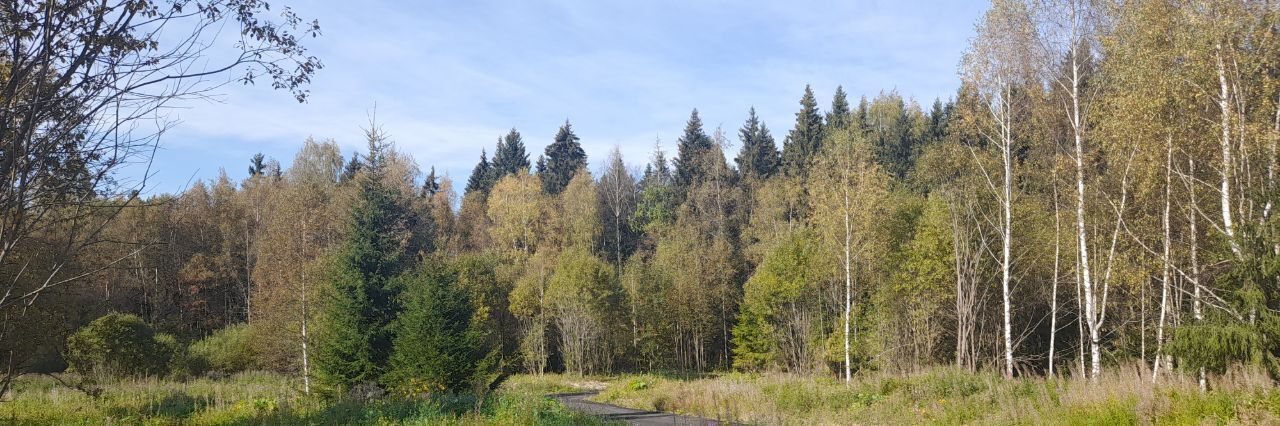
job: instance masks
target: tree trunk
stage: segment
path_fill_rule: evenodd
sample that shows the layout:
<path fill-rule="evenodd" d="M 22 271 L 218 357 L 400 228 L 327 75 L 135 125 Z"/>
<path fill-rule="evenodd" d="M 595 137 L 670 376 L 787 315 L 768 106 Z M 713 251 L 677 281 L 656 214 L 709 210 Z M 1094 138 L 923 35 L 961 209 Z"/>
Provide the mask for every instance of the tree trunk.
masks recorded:
<path fill-rule="evenodd" d="M 844 241 L 845 302 L 844 309 L 843 334 L 844 366 L 844 376 L 846 383 L 851 383 L 850 327 L 852 307 L 852 299 L 851 294 L 852 290 L 851 257 L 851 232 L 849 191 L 847 181 L 843 188 L 844 202 L 844 228 L 845 232 Z"/>
<path fill-rule="evenodd" d="M 1054 246 L 1054 263 L 1051 294 L 1051 318 L 1049 342 L 1048 363 L 1048 375 L 1052 377 L 1056 374 L 1054 368 L 1055 356 L 1056 334 L 1058 328 L 1057 324 L 1058 314 L 1058 289 L 1060 277 L 1060 253 L 1061 249 L 1060 245 L 1061 225 L 1060 211 L 1058 207 L 1057 175 L 1055 167 L 1053 174 L 1053 203 L 1055 223 Z"/>
<path fill-rule="evenodd" d="M 1172 242 L 1170 227 L 1172 155 L 1173 151 L 1171 135 L 1167 142 L 1164 205 L 1162 213 L 1163 245 L 1162 263 L 1163 261 L 1160 310 L 1156 335 L 1156 353 L 1152 373 L 1152 379 L 1153 383 L 1158 379 L 1162 357 L 1165 324 L 1168 308 L 1170 287 L 1171 269 L 1170 249 Z"/>
<path fill-rule="evenodd" d="M 1222 56 L 1222 46 L 1219 42 L 1215 47 L 1217 63 L 1217 74 L 1220 86 L 1218 105 L 1221 112 L 1221 158 L 1222 164 L 1220 168 L 1220 195 L 1223 229 L 1227 237 L 1230 248 L 1238 259 L 1241 255 L 1240 248 L 1236 240 L 1232 216 L 1231 204 L 1231 179 L 1234 163 L 1230 137 L 1230 121 L 1231 109 L 1229 99 L 1229 89 L 1227 81 L 1226 71 Z"/>

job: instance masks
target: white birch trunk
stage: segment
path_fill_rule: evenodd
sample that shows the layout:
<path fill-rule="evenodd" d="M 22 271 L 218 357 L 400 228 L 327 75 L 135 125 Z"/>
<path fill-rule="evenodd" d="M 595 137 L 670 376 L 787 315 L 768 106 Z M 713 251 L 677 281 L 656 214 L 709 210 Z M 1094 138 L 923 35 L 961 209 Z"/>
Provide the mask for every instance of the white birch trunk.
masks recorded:
<path fill-rule="evenodd" d="M 844 243 L 845 300 L 843 329 L 844 333 L 844 375 L 846 383 L 851 383 L 850 327 L 852 308 L 851 240 L 851 231 L 849 191 L 846 172 L 846 181 L 843 188 L 844 204 L 844 228 L 845 232 Z"/>
<path fill-rule="evenodd" d="M 1153 384 L 1158 378 L 1163 357 L 1162 355 L 1165 324 L 1168 308 L 1170 288 L 1171 268 L 1170 250 L 1172 242 L 1170 226 L 1171 196 L 1171 179 L 1172 157 L 1173 150 L 1171 136 L 1167 142 L 1164 205 L 1162 213 L 1163 243 L 1162 260 L 1163 264 L 1160 309 L 1156 334 L 1156 353 L 1152 373 Z"/>
<path fill-rule="evenodd" d="M 1231 108 L 1229 100 L 1230 95 L 1225 66 L 1222 56 L 1222 46 L 1220 42 L 1216 46 L 1217 72 L 1220 88 L 1218 100 L 1218 105 L 1221 112 L 1221 144 L 1220 194 L 1223 229 L 1226 234 L 1231 250 L 1238 258 L 1242 254 L 1235 237 L 1231 206 L 1231 179 L 1234 163 L 1230 135 L 1230 122 Z"/>

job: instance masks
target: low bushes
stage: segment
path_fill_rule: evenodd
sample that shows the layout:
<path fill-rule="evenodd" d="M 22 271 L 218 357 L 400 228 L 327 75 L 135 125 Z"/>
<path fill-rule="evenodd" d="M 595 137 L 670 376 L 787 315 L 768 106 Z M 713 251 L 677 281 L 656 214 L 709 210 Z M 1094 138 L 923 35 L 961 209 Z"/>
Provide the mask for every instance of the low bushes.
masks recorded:
<path fill-rule="evenodd" d="M 135 376 L 167 374 L 173 353 L 179 345 L 172 336 L 156 334 L 152 328 L 136 315 L 113 312 L 94 320 L 68 338 L 65 359 L 72 370 L 84 374 L 111 377 Z"/>

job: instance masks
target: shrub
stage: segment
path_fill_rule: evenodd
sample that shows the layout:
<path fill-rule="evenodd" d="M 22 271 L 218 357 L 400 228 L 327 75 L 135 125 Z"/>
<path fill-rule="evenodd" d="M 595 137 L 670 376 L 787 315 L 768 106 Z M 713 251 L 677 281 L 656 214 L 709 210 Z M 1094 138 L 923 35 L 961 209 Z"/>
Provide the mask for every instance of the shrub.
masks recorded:
<path fill-rule="evenodd" d="M 189 349 L 190 353 L 189 365 L 192 374 L 200 374 L 209 371 L 227 374 L 256 369 L 258 365 L 257 355 L 252 346 L 252 329 L 246 324 L 237 324 L 219 330 L 192 344 Z"/>
<path fill-rule="evenodd" d="M 72 370 L 82 373 L 110 377 L 166 374 L 171 356 L 170 348 L 178 346 L 172 336 L 163 337 L 159 340 L 151 327 L 135 315 L 112 312 L 94 320 L 68 338 L 65 358 Z"/>

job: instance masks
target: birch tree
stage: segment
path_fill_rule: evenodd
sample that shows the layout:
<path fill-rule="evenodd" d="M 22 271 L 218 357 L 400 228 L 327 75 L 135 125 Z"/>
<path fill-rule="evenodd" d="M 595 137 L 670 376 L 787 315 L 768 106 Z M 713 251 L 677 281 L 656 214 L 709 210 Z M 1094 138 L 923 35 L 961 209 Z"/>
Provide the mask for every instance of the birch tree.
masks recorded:
<path fill-rule="evenodd" d="M 1017 92 L 1032 82 L 1031 69 L 1035 33 L 1026 4 L 1014 0 L 995 0 L 977 29 L 977 34 L 963 57 L 961 68 L 962 79 L 984 106 L 989 116 L 981 135 L 999 151 L 1002 170 L 993 174 L 982 166 L 981 173 L 1001 206 L 1001 252 L 999 256 L 1003 322 L 1003 370 L 1006 377 L 1011 378 L 1014 372 L 1011 285 L 1012 273 L 1014 178 L 1014 151 L 1018 148 L 1015 133 L 1015 116 L 1026 106 Z"/>

